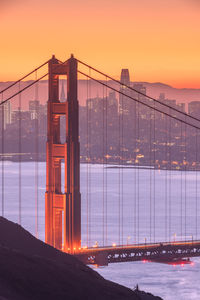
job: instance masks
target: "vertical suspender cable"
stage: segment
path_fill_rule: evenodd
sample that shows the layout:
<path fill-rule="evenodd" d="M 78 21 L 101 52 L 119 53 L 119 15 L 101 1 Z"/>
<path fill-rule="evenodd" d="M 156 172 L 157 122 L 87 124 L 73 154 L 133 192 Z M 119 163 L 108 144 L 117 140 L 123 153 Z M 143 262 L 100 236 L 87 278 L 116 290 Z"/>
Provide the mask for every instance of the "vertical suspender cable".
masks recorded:
<path fill-rule="evenodd" d="M 104 125 L 105 121 L 105 107 L 104 90 L 104 85 L 103 88 L 103 99 L 102 103 L 103 107 L 103 131 L 102 129 L 103 133 L 102 136 L 103 140 L 102 145 L 103 143 L 103 189 L 102 194 L 103 198 L 102 200 L 103 208 L 102 221 L 103 229 L 102 227 L 103 237 L 103 245 L 104 247 L 105 239 L 105 235 L 104 237 L 105 230 L 105 226 L 104 222 L 105 216 L 105 202 L 104 195 L 105 197 L 104 193 L 105 194 L 104 188 L 105 182 L 105 171 L 104 167 L 106 166 L 104 166 L 105 160 L 105 142 L 104 138 L 105 124 Z"/>
<path fill-rule="evenodd" d="M 198 151 L 198 142 L 197 137 L 198 139 L 198 133 L 196 128 L 195 133 L 196 148 L 195 163 L 195 175 L 196 173 L 195 179 L 196 183 L 195 181 L 195 214 L 196 212 L 195 221 L 195 233 L 196 239 L 197 241 L 198 235 L 198 178 L 197 167 Z"/>
<path fill-rule="evenodd" d="M 134 102 L 134 149 L 135 147 L 134 152 L 134 240 L 136 244 L 137 234 L 137 222 L 136 218 L 137 214 L 137 192 L 136 188 L 137 186 L 136 169 L 137 148 L 137 144 L 136 140 L 137 136 L 136 129 L 137 124 L 136 119 L 137 115 L 136 111 L 137 105 L 136 107 L 136 102 Z"/>
<path fill-rule="evenodd" d="M 151 244 L 152 234 L 152 110 L 150 110 L 150 143 L 149 141 L 150 148 L 149 150 L 150 154 L 149 152 L 150 158 L 150 176 L 149 187 L 150 189 L 149 194 L 150 192 L 149 196 L 150 201 L 149 216 L 150 220 L 149 218 L 150 223 L 149 226 L 150 230 L 150 234 L 149 239 L 150 237 L 150 242 Z"/>
<path fill-rule="evenodd" d="M 181 124 L 181 143 L 180 152 L 181 156 L 180 154 L 181 160 L 181 171 L 180 169 L 181 175 L 181 205 L 180 209 L 181 215 L 180 219 L 181 218 L 180 222 L 181 226 L 181 241 L 183 238 L 183 154 L 182 150 L 183 140 L 183 136 L 182 121 Z"/>
<path fill-rule="evenodd" d="M 171 168 L 172 162 L 171 156 L 172 146 L 171 127 L 171 116 L 169 119 L 169 164 L 170 162 L 169 171 L 169 242 L 171 239 L 171 170 L 172 172 Z M 169 109 L 169 115 L 171 115 L 171 109 Z"/>
<path fill-rule="evenodd" d="M 124 135 L 123 131 L 124 121 L 124 113 L 122 113 L 121 131 L 121 151 L 122 163 L 121 180 L 121 229 L 122 245 L 124 244 L 124 226 L 123 221 L 124 209 L 123 205 L 124 205 L 124 188 L 123 190 L 124 186 Z M 124 111 L 124 98 L 122 95 L 122 111 Z"/>
<path fill-rule="evenodd" d="M 19 223 L 21 226 L 21 157 L 22 153 L 21 152 L 22 148 L 21 133 L 22 128 L 21 127 L 22 123 L 21 125 L 21 93 L 19 93 L 19 102 L 18 115 L 19 121 L 18 119 L 19 123 L 19 142 L 18 149 L 19 155 L 18 153 L 19 165 Z M 19 83 L 19 92 L 20 90 L 20 81 Z"/>
<path fill-rule="evenodd" d="M 155 144 L 156 146 L 156 142 L 155 129 L 156 131 L 155 122 L 156 115 L 155 112 L 155 100 L 154 103 L 154 112 L 153 119 L 154 117 L 153 122 L 154 122 L 153 125 L 153 135 L 154 133 L 153 140 L 154 141 L 153 148 L 153 159 L 154 163 L 153 180 L 153 232 L 154 244 L 155 242 L 155 232 L 156 226 L 155 228 L 156 224 L 156 211 L 155 204 L 156 206 L 155 199 L 155 183 L 156 161 L 155 153 L 156 149 Z"/>
<path fill-rule="evenodd" d="M 168 233 L 167 231 L 168 227 L 168 182 L 167 178 L 168 172 L 168 142 L 167 144 L 168 138 L 168 118 L 165 114 L 165 159 L 166 163 L 165 176 L 165 241 L 167 241 Z"/>
<path fill-rule="evenodd" d="M 118 163 L 118 198 L 118 230 L 119 246 L 121 243 L 121 129 L 121 114 L 123 114 L 123 110 L 121 106 L 121 103 L 119 103 L 119 107 L 118 124 L 118 135 L 119 133 L 118 140 L 118 158 L 119 156 Z"/>
<path fill-rule="evenodd" d="M 139 156 L 137 159 L 137 230 L 138 228 L 137 237 L 137 243 L 139 243 L 140 233 L 140 215 L 139 217 L 140 211 L 140 202 L 139 204 L 140 196 L 140 180 L 139 163 Z M 140 115 L 140 105 L 138 101 L 137 107 L 138 105 L 137 118 L 137 131 L 138 149 L 140 153 L 140 127 L 139 129 L 140 123 L 140 119 L 139 121 Z"/>
<path fill-rule="evenodd" d="M 2 145 L 1 149 L 2 155 L 1 153 L 2 173 L 2 215 L 4 218 L 4 105 L 1 105 L 2 119 L 2 124 L 1 122 L 2 130 Z M 1 99 L 3 103 L 3 92 L 2 94 L 2 99 Z"/>
<path fill-rule="evenodd" d="M 105 126 L 106 127 L 105 130 L 106 137 L 105 138 L 105 145 L 106 161 L 106 171 L 105 176 L 106 174 L 105 183 L 105 201 L 106 199 L 105 212 L 106 216 L 105 221 L 106 225 L 105 240 L 107 246 L 108 242 L 108 221 L 107 223 L 108 215 L 108 211 L 107 194 L 107 119 L 108 115 L 107 117 L 108 102 L 107 87 L 107 76 L 106 79 L 106 103 L 105 116 L 106 114 L 105 119 L 106 123 Z"/>
<path fill-rule="evenodd" d="M 86 112 L 86 120 L 87 140 L 86 142 L 87 146 L 87 150 L 86 148 L 87 154 L 87 171 L 86 178 L 87 184 L 86 189 L 87 187 L 86 196 L 86 202 L 87 218 L 86 223 L 87 241 L 87 246 L 89 246 L 89 89 L 88 76 L 87 78 L 87 95 Z"/>
<path fill-rule="evenodd" d="M 186 146 L 187 140 L 187 136 L 186 138 L 187 132 L 187 127 L 186 123 L 185 123 L 185 169 L 184 167 L 185 175 L 185 238 L 186 240 L 186 235 L 187 231 L 186 233 L 187 225 L 186 226 L 187 218 L 187 179 L 186 181 L 187 177 L 186 179 L 187 167 L 186 169 L 187 163 L 187 144 Z M 186 122 L 186 118 L 185 116 L 185 122 Z"/>
<path fill-rule="evenodd" d="M 91 133 L 91 124 L 92 120 L 91 107 L 89 110 L 89 159 L 90 157 L 89 162 L 89 244 L 91 244 L 91 235 L 92 219 L 91 210 L 92 212 L 91 201 L 91 145 L 92 140 Z M 91 99 L 91 83 L 89 80 L 89 99 Z M 91 78 L 91 68 L 89 68 L 89 74 Z"/>
<path fill-rule="evenodd" d="M 38 102 L 35 102 L 35 117 L 34 122 L 35 120 L 35 230 L 36 238 L 38 238 L 38 133 L 40 132 L 38 132 L 39 110 L 39 104 Z M 36 83 L 35 92 L 35 101 L 38 101 L 38 83 Z M 35 73 L 35 80 L 37 80 L 37 70 Z M 38 103 L 38 105 L 36 104 Z"/>

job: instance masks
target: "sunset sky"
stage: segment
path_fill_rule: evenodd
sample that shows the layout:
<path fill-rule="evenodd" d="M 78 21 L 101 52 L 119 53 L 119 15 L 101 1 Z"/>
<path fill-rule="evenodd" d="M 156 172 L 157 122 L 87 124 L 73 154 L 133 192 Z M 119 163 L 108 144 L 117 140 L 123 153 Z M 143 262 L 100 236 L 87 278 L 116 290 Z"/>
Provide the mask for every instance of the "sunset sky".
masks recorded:
<path fill-rule="evenodd" d="M 72 52 L 78 58 L 108 73 L 116 78 L 119 78 L 121 68 L 129 68 L 132 81 L 162 82 L 177 87 L 187 87 L 200 88 L 200 0 L 83 0 L 0 0 L 0 81 L 15 80 L 17 79 L 48 59 L 54 54 L 61 60 L 67 59 Z"/>

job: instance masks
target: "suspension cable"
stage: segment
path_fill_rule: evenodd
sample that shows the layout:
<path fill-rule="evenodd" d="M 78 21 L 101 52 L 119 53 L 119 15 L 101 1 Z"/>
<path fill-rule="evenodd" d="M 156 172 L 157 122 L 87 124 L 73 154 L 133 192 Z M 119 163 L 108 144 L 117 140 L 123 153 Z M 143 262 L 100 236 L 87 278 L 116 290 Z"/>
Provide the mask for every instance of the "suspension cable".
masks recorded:
<path fill-rule="evenodd" d="M 123 114 L 123 109 L 121 105 L 122 105 L 121 100 L 120 102 L 121 98 L 120 96 L 119 101 L 119 107 L 118 124 L 118 157 L 119 155 L 118 163 L 119 167 L 118 168 L 118 222 L 119 226 L 118 228 L 119 242 L 119 246 L 121 243 L 121 114 Z"/>
<path fill-rule="evenodd" d="M 13 83 L 7 87 L 0 91 L 0 93 L 3 93 L 7 90 L 14 86 L 18 83 L 20 82 L 35 72 L 44 66 L 49 62 L 49 60 L 47 61 L 32 71 L 30 72 L 26 75 L 21 78 Z"/>
<path fill-rule="evenodd" d="M 79 63 L 89 68 L 90 68 L 96 72 L 106 77 L 115 82 L 126 87 L 131 90 L 143 96 L 144 96 L 149 99 L 166 107 L 167 108 L 171 109 L 176 112 L 180 113 L 182 115 L 187 116 L 194 120 L 199 122 L 200 120 L 200 119 L 197 118 L 193 116 L 191 116 L 184 112 L 178 109 L 160 101 L 159 100 L 152 97 L 142 92 L 137 90 L 130 86 L 125 84 L 120 81 L 113 78 L 107 74 L 104 73 L 81 61 L 77 59 L 76 59 Z M 81 74 L 81 71 L 77 71 L 80 72 Z"/>
<path fill-rule="evenodd" d="M 139 161 L 139 157 L 137 157 L 137 227 L 138 231 L 137 234 L 137 241 L 139 244 L 140 234 L 140 182 Z M 138 154 L 140 154 L 140 104 L 138 101 L 137 106 L 137 146 L 139 151 Z"/>
<path fill-rule="evenodd" d="M 171 191 L 172 193 L 171 188 L 171 173 L 172 169 L 171 168 L 172 162 L 171 155 L 172 157 L 171 153 L 172 139 L 171 132 L 172 134 L 171 129 L 171 117 L 169 120 L 169 165 L 170 163 L 169 168 L 169 241 L 171 241 L 171 212 L 172 214 L 171 205 Z M 171 113 L 171 109 L 169 109 L 169 114 Z"/>
<path fill-rule="evenodd" d="M 149 190 L 150 196 L 150 207 L 149 211 L 150 213 L 150 217 L 149 221 L 150 221 L 149 227 L 150 231 L 150 242 L 151 244 L 152 232 L 152 111 L 150 111 L 150 135 L 149 140 L 150 138 L 149 146 L 150 150 L 149 148 L 150 154 L 150 170 L 149 168 L 150 174 L 149 186 L 150 192 Z"/>
<path fill-rule="evenodd" d="M 108 215 L 108 210 L 107 193 L 107 153 L 108 155 L 107 150 L 108 152 L 107 145 L 108 139 L 107 134 L 108 127 L 107 129 L 107 127 L 108 123 L 107 125 L 108 111 L 107 113 L 108 109 L 108 100 L 107 87 L 106 89 L 106 101 L 105 120 L 106 121 L 105 128 L 106 126 L 105 131 L 105 135 L 106 133 L 105 139 L 105 143 L 106 159 L 106 164 L 105 181 L 105 203 L 106 201 L 105 209 L 106 217 L 105 221 L 106 225 L 106 231 L 105 236 L 106 246 L 108 243 L 108 230 L 107 225 L 108 221 L 107 223 Z M 106 84 L 107 82 L 107 76 L 106 78 Z"/>
<path fill-rule="evenodd" d="M 4 218 L 4 187 L 5 189 L 4 184 L 4 106 L 3 104 L 1 108 L 2 116 L 2 124 L 1 122 L 2 129 L 1 127 L 2 131 L 2 138 L 1 136 L 2 140 L 2 145 L 1 149 L 2 151 L 1 158 L 2 162 L 1 160 L 2 166 L 2 215 Z M 1 102 L 3 102 L 3 94 L 2 92 L 2 97 Z"/>
<path fill-rule="evenodd" d="M 156 129 L 155 120 L 156 116 L 155 114 L 155 110 L 152 111 L 154 111 L 153 118 L 153 142 L 154 140 L 153 147 L 153 159 L 154 163 L 153 178 L 153 228 L 154 244 L 155 242 L 155 232 L 156 226 L 155 228 L 156 224 L 156 209 L 155 204 L 156 206 L 155 197 L 155 180 L 156 164 L 156 158 L 155 154 L 156 148 L 156 138 L 155 133 Z M 154 109 L 155 107 L 155 101 L 154 103 Z"/>
<path fill-rule="evenodd" d="M 165 180 L 165 241 L 167 241 L 168 235 L 168 164 L 169 166 L 168 159 L 168 141 L 168 116 L 165 115 L 165 159 L 166 163 Z"/>
<path fill-rule="evenodd" d="M 91 143 L 92 141 L 91 130 L 92 120 L 91 107 L 89 110 L 89 159 L 90 157 L 89 164 L 89 245 L 91 245 L 91 236 L 92 218 L 92 209 L 91 192 L 91 151 L 92 147 Z M 91 83 L 89 80 L 89 99 L 91 99 Z M 89 71 L 91 75 L 91 68 Z"/>
<path fill-rule="evenodd" d="M 134 145 L 135 149 L 134 162 L 134 239 L 136 244 L 137 234 L 137 219 L 136 221 L 137 213 L 137 192 L 136 188 L 137 184 L 136 171 L 136 159 L 137 143 L 136 141 L 137 137 L 136 128 L 137 124 L 136 117 L 137 116 L 136 107 L 137 103 L 135 101 L 134 104 Z"/>
<path fill-rule="evenodd" d="M 38 91 L 38 83 L 36 83 L 35 90 L 35 114 L 34 118 L 35 128 L 35 230 L 36 238 L 38 238 L 38 149 L 38 138 L 39 130 L 38 126 L 39 118 L 39 108 Z M 37 70 L 35 73 L 35 78 L 37 81 Z M 37 100 L 38 102 L 36 102 Z"/>
<path fill-rule="evenodd" d="M 21 163 L 22 147 L 22 143 L 21 122 L 21 116 L 22 118 L 21 109 L 21 93 L 19 93 L 18 96 L 19 96 L 19 100 L 18 115 L 19 121 L 18 119 L 18 123 L 19 129 L 18 127 L 19 140 L 18 149 L 19 155 L 18 153 L 19 165 L 19 223 L 21 226 Z M 19 91 L 20 89 L 20 81 L 19 83 Z"/>
<path fill-rule="evenodd" d="M 48 74 L 49 76 L 49 72 L 45 74 L 36 80 L 31 83 L 27 86 L 20 90 L 16 93 L 6 99 L 0 103 L 0 107 L 2 105 L 13 98 L 21 93 L 41 80 L 47 76 Z M 67 60 L 63 62 L 61 62 L 61 65 L 65 64 L 68 60 Z M 55 70 L 59 68 L 60 66 L 59 64 L 56 68 L 55 66 Z M 21 79 L 16 82 L 19 82 L 20 83 L 22 79 Z M 31 72 L 32 73 L 34 73 L 36 69 Z M 48 60 L 46 63 L 43 64 L 45 64 L 49 62 Z M 4 90 L 0 91 L 3 92 L 3 91 Z"/>
<path fill-rule="evenodd" d="M 198 129 L 200 129 L 200 127 L 193 124 L 187 122 L 187 121 L 180 119 L 176 116 L 175 115 L 171 115 L 168 113 L 161 110 L 157 108 L 155 108 L 146 103 L 142 102 L 137 99 L 122 92 L 113 87 L 109 86 L 108 85 L 109 89 L 110 89 L 130 99 L 131 99 L 136 102 L 140 103 L 145 106 L 149 108 L 165 115 L 168 116 L 173 119 L 179 121 L 192 127 Z M 89 75 L 84 73 L 84 72 L 78 70 L 78 73 L 82 74 L 83 76 L 87 77 L 96 82 L 100 83 L 102 85 L 106 86 L 106 84 L 97 79 L 94 78 Z M 192 117 L 189 115 L 185 114 L 185 116 Z M 169 105 L 170 110 L 172 110 L 172 109 Z M 198 118 L 197 120 L 199 121 Z"/>
<path fill-rule="evenodd" d="M 103 221 L 102 219 L 103 227 L 102 229 L 103 233 L 103 245 L 104 247 L 105 237 L 104 235 L 105 231 L 105 221 L 104 223 L 105 215 L 105 193 L 104 189 L 105 181 L 105 165 L 104 167 L 105 161 L 105 139 L 104 135 L 105 127 L 105 107 L 104 90 L 104 85 L 103 88 L 103 99 L 102 103 L 103 107 L 103 133 L 102 137 L 103 141 L 102 140 L 103 156 L 103 188 L 102 190 L 103 194 L 102 192 L 103 200 L 102 198 L 103 210 L 103 217 L 102 215 Z"/>
<path fill-rule="evenodd" d="M 197 137 L 198 139 L 197 128 L 195 131 L 196 142 L 195 140 L 196 146 L 196 152 L 195 159 L 196 163 L 195 166 L 195 174 L 196 172 L 195 181 L 195 201 L 196 199 L 195 208 L 196 217 L 195 220 L 196 226 L 195 231 L 196 241 L 198 237 L 198 178 L 197 167 L 198 151 L 198 142 Z"/>
<path fill-rule="evenodd" d="M 123 198 L 124 190 L 124 131 L 123 133 L 124 125 L 124 111 L 125 113 L 124 106 L 124 98 L 122 95 L 122 110 L 121 127 L 121 163 L 122 167 L 121 172 L 121 230 L 122 246 L 124 243 L 124 224 L 123 220 L 124 210 L 123 204 L 124 206 L 124 196 Z"/>
<path fill-rule="evenodd" d="M 35 84 L 39 81 L 41 80 L 49 74 L 50 73 L 47 73 L 45 74 L 38 79 L 34 81 L 30 84 L 17 92 L 0 103 L 0 107 L 2 105 L 13 98 L 17 96 L 27 89 Z"/>
<path fill-rule="evenodd" d="M 181 241 L 183 238 L 183 154 L 182 150 L 183 140 L 183 135 L 182 122 L 181 125 L 181 147 L 180 149 L 182 165 L 181 168 L 181 210 L 180 208 L 181 212 Z"/>
<path fill-rule="evenodd" d="M 187 167 L 186 169 L 187 161 L 187 156 L 186 154 L 187 148 L 186 144 L 187 140 L 187 126 L 185 122 L 185 238 L 186 240 L 187 228 L 187 186 L 186 173 Z"/>
<path fill-rule="evenodd" d="M 86 224 L 87 230 L 87 248 L 89 245 L 89 85 L 88 81 L 89 79 L 87 77 L 87 102 L 86 115 L 86 119 L 87 125 L 86 123 L 87 131 L 87 140 L 86 145 L 87 143 L 87 150 L 86 148 L 87 154 L 86 152 L 87 158 L 87 173 L 86 178 L 87 188 L 86 197 L 87 215 L 87 219 Z"/>

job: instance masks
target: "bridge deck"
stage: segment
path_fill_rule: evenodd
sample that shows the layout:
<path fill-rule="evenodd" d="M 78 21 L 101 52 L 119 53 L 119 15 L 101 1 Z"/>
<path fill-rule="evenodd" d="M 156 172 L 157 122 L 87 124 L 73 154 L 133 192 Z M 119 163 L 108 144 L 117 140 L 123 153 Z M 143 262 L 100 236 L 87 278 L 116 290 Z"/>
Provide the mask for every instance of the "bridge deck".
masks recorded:
<path fill-rule="evenodd" d="M 159 243 L 144 244 L 130 245 L 116 246 L 100 247 L 88 248 L 79 250 L 79 252 L 73 254 L 82 261 L 87 264 L 108 265 L 108 263 L 139 261 L 144 260 L 158 262 L 171 262 L 175 260 L 180 259 L 200 256 L 200 241 L 182 241 Z"/>

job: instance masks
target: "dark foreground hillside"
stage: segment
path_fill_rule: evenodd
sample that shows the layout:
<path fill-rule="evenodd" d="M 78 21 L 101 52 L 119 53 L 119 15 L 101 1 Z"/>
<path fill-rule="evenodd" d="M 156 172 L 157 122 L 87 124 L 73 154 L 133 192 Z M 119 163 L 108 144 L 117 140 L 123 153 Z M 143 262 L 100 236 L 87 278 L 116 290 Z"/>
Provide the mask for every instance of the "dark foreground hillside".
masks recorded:
<path fill-rule="evenodd" d="M 141 299 L 148 300 L 158 300 L 162 298 L 138 292 L 137 293 L 127 288 L 106 280 L 96 272 L 72 256 L 61 252 L 35 238 L 20 226 L 5 219 L 0 216 L 0 300 L 19 300 L 30 300 L 35 299 L 40 300 L 52 300 L 50 299 L 60 300 L 64 299 L 69 300 L 94 300 L 116 300 L 120 299 L 124 300 L 128 299 L 137 300 Z"/>

